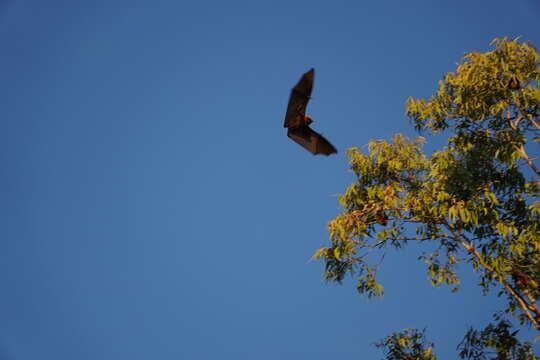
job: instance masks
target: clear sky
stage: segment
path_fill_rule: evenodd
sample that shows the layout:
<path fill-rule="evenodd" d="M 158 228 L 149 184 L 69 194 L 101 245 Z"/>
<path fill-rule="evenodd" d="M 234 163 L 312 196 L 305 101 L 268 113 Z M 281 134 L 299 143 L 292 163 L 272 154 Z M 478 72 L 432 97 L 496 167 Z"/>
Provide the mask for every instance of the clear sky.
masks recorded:
<path fill-rule="evenodd" d="M 141 359 L 379 359 L 383 355 L 370 345 L 390 333 L 407 327 L 426 328 L 441 358 L 456 358 L 455 348 L 468 325 L 485 326 L 491 312 L 500 308 L 495 299 L 480 296 L 472 278 L 457 294 L 429 287 L 423 265 L 416 261 L 422 250 L 414 246 L 387 258 L 382 275 L 387 297 L 369 302 L 357 295 L 352 280 L 339 287 L 321 282 L 322 263 L 309 261 L 315 250 L 329 242 L 325 224 L 339 212 L 336 196 L 353 180 L 344 153 L 348 147 L 365 145 L 370 139 L 388 139 L 396 132 L 417 136 L 404 115 L 406 97 L 428 97 L 441 79 L 467 51 L 489 51 L 492 38 L 522 36 L 540 48 L 539 0 L 367 1 L 271 1 L 1 0 L 0 5 L 1 190 L 0 263 L 0 359 L 28 360 Z M 316 158 L 286 137 L 283 120 L 290 89 L 309 67 L 316 67 L 315 87 L 308 111 L 316 122 L 312 125 L 338 148 L 338 155 Z"/>

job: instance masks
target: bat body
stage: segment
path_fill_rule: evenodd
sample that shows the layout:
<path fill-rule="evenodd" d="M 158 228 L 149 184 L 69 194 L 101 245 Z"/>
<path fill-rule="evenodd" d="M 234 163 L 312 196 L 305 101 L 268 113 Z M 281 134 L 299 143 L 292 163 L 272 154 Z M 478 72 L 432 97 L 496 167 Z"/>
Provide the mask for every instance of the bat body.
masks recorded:
<path fill-rule="evenodd" d="M 334 146 L 322 136 L 310 128 L 309 126 L 313 121 L 311 117 L 305 115 L 307 105 L 309 101 L 313 86 L 314 74 L 313 68 L 303 75 L 291 92 L 285 118 L 284 127 L 288 129 L 287 136 L 316 156 L 318 154 L 329 155 L 337 152 Z"/>

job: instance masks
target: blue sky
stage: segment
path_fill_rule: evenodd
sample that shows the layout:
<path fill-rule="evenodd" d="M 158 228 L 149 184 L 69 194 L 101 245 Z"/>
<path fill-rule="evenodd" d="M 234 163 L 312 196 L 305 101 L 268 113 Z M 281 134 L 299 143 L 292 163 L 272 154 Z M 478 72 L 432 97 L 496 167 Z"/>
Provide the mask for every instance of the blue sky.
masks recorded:
<path fill-rule="evenodd" d="M 344 153 L 347 148 L 400 133 L 417 136 L 404 115 L 406 97 L 428 97 L 465 52 L 489 50 L 492 38 L 520 36 L 540 47 L 539 4 L 537 0 L 505 1 L 164 1 L 58 1 L 4 0 L 0 2 L 0 95 L 2 99 L 1 166 L 0 320 L 0 359 L 273 359 L 382 358 L 382 354 L 370 345 L 391 332 L 408 327 L 426 328 L 440 358 L 455 358 L 454 349 L 468 325 L 483 326 L 499 305 L 496 299 L 480 296 L 472 278 L 466 280 L 462 291 L 450 296 L 449 289 L 433 289 L 427 282 L 423 266 L 416 260 L 422 249 L 413 247 L 387 257 L 382 277 L 387 297 L 369 302 L 356 294 L 352 280 L 339 287 L 321 282 L 322 264 L 309 260 L 316 249 L 329 242 L 325 224 L 339 212 L 336 196 L 353 180 Z M 287 138 L 282 124 L 290 89 L 309 67 L 316 67 L 315 89 L 308 111 L 316 122 L 312 125 L 338 147 L 338 156 L 314 157 Z M 441 143 L 428 143 L 429 150 Z"/>

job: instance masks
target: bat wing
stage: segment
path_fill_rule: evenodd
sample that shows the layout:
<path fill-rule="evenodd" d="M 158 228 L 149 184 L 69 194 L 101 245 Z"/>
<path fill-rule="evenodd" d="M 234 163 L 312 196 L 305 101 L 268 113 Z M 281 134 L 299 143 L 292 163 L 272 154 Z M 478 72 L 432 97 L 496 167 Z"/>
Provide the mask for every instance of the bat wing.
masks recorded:
<path fill-rule="evenodd" d="M 318 154 L 329 155 L 337 152 L 336 148 L 327 140 L 322 136 L 316 132 L 312 130 L 309 126 L 303 126 L 288 130 L 287 136 L 316 156 Z"/>
<path fill-rule="evenodd" d="M 304 125 L 304 117 L 306 112 L 306 108 L 309 101 L 313 86 L 314 76 L 314 70 L 313 68 L 304 74 L 292 90 L 290 96 L 284 123 L 284 127 L 289 128 L 295 128 Z"/>

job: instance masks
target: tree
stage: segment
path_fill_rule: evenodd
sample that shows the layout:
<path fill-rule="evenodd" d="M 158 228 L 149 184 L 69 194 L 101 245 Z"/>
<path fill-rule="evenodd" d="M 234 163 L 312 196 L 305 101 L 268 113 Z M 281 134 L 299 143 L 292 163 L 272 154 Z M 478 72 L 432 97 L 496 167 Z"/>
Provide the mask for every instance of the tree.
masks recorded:
<path fill-rule="evenodd" d="M 392 142 L 370 141 L 366 155 L 357 148 L 348 149 L 349 163 L 357 178 L 338 199 L 343 211 L 327 225 L 332 245 L 318 249 L 314 258 L 325 260 L 325 280 L 339 283 L 349 274 L 357 277 L 357 291 L 370 297 L 383 295 L 384 288 L 377 280 L 377 271 L 387 250 L 406 246 L 410 241 L 436 243 L 438 249 L 422 256 L 433 286 L 447 284 L 458 292 L 460 280 L 455 270 L 457 263 L 469 263 L 478 275 L 483 294 L 493 293 L 506 298 L 505 316 L 515 317 L 521 324 L 530 325 L 540 332 L 540 200 L 540 171 L 535 162 L 538 158 L 530 152 L 540 140 L 540 57 L 530 44 L 504 38 L 494 40 L 495 50 L 484 53 L 475 52 L 467 54 L 454 72 L 448 74 L 440 81 L 437 92 L 427 100 L 409 98 L 406 111 L 418 131 L 435 134 L 441 132 L 450 133 L 447 146 L 429 156 L 423 153 L 424 137 L 411 140 L 399 134 L 394 136 Z M 497 324 L 489 326 L 481 333 L 470 331 L 464 339 L 462 355 L 466 357 L 471 346 L 490 347 L 493 343 L 486 340 L 495 333 L 507 340 L 516 334 L 500 330 L 507 322 Z M 406 332 L 390 336 L 384 346 L 391 351 L 392 339 L 409 339 L 409 344 L 421 344 L 423 333 Z M 516 350 L 516 354 L 498 358 L 528 358 L 516 356 L 530 353 Z M 394 360 L 408 357 L 390 356 Z M 529 345 L 518 345 L 524 350 Z M 504 315 L 496 314 L 498 321 Z"/>

